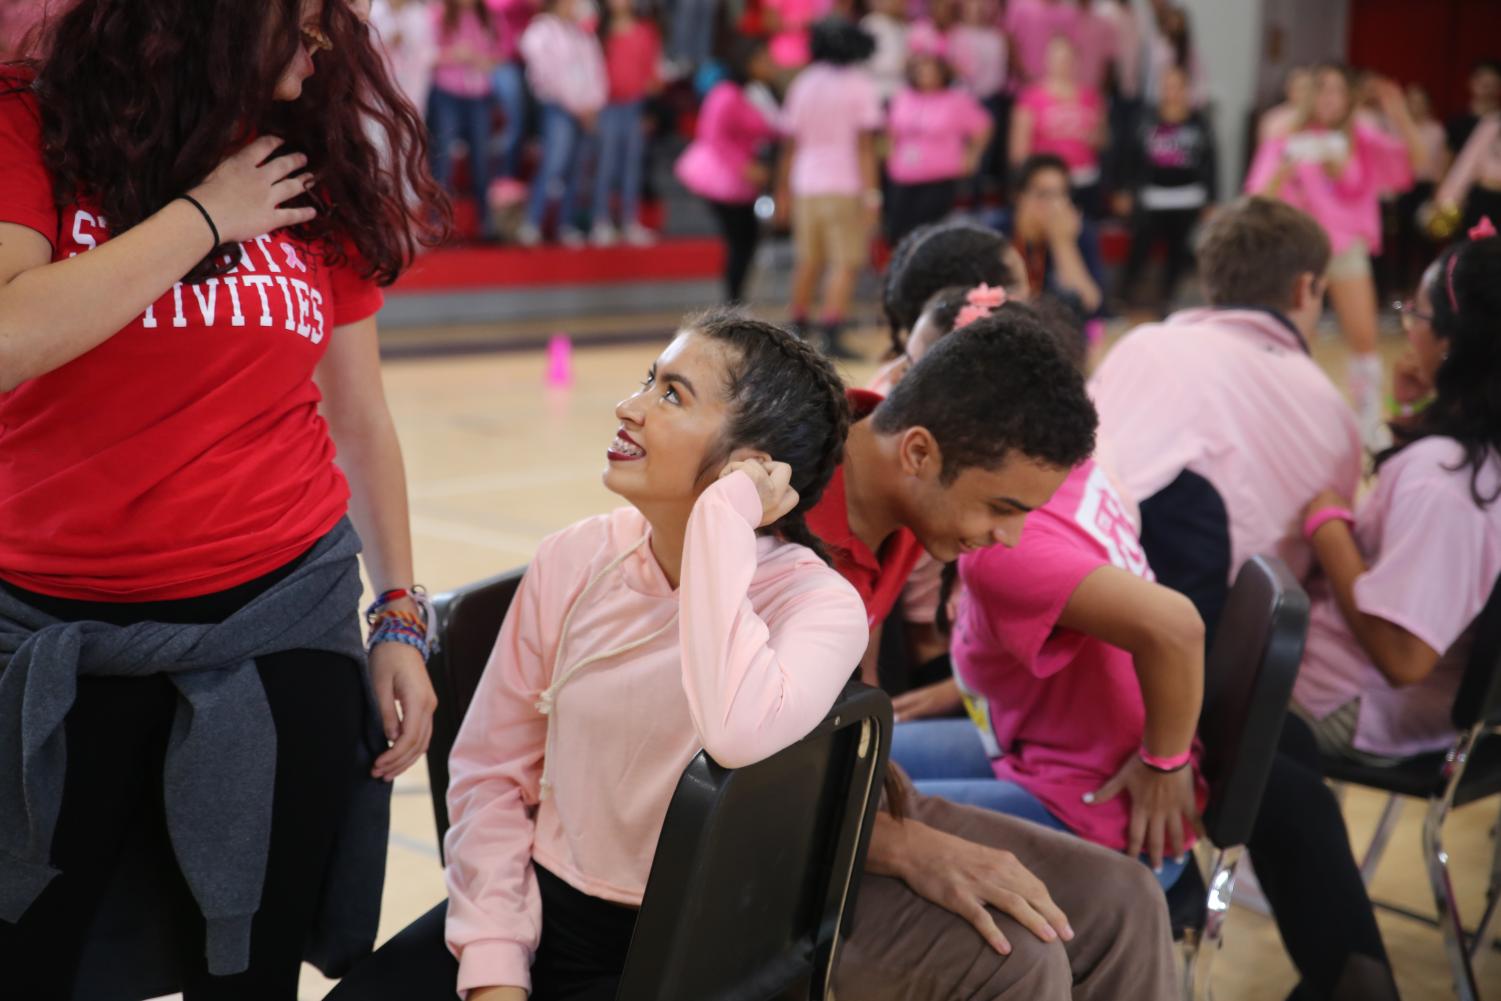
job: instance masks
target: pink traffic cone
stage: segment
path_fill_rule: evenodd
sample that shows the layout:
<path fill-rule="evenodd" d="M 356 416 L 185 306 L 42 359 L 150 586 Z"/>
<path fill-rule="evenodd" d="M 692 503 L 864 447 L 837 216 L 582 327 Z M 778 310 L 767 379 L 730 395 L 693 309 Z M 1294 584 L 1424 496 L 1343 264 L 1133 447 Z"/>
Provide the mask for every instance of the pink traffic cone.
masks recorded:
<path fill-rule="evenodd" d="M 557 333 L 549 339 L 547 351 L 548 360 L 546 380 L 549 387 L 564 388 L 571 386 L 573 382 L 572 355 L 571 339 L 567 334 Z"/>

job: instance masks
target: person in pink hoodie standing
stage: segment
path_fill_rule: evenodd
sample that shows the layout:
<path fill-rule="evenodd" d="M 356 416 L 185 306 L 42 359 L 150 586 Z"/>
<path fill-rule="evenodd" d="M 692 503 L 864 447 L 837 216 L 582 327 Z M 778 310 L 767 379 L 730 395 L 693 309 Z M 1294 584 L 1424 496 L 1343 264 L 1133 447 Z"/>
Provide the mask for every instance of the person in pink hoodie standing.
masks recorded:
<path fill-rule="evenodd" d="M 641 388 L 617 406 L 618 429 L 607 448 L 604 484 L 631 505 L 576 524 L 542 542 L 519 588 L 451 755 L 446 852 L 449 899 L 405 931 L 331 993 L 330 999 L 438 997 L 467 992 L 468 1001 L 613 999 L 666 810 L 682 771 L 700 749 L 731 769 L 763 759 L 801 739 L 826 715 L 858 663 L 868 638 L 864 609 L 854 588 L 826 563 L 804 520 L 838 466 L 850 417 L 839 380 L 828 363 L 785 331 L 734 312 L 720 310 L 689 321 L 653 366 Z"/>

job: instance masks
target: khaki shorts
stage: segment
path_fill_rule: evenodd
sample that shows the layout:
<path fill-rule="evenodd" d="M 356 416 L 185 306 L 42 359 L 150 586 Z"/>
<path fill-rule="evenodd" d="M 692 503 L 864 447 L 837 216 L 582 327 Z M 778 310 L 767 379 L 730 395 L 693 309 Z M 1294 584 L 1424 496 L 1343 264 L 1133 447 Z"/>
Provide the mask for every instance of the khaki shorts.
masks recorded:
<path fill-rule="evenodd" d="M 858 269 L 866 263 L 870 236 L 866 213 L 860 197 L 856 195 L 816 195 L 796 197 L 793 204 L 793 224 L 794 246 L 797 259 L 819 269 L 826 264 L 839 268 Z"/>
<path fill-rule="evenodd" d="M 1331 258 L 1327 272 L 1327 277 L 1331 282 L 1362 277 L 1370 277 L 1372 273 L 1369 249 L 1365 242 L 1357 239 L 1347 249 Z"/>

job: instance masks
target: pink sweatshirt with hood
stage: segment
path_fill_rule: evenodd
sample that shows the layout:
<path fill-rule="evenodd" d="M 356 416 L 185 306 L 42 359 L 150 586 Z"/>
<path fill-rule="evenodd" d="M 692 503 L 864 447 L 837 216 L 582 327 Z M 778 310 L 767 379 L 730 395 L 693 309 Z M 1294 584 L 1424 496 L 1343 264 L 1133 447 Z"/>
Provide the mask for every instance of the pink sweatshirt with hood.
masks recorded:
<path fill-rule="evenodd" d="M 700 748 L 731 769 L 763 759 L 801 739 L 824 718 L 860 660 L 868 639 L 864 608 L 854 589 L 807 548 L 754 533 L 763 510 L 751 478 L 738 473 L 719 481 L 699 497 L 687 524 L 680 587 L 674 592 L 650 550 L 648 523 L 638 510 L 626 507 L 579 523 L 543 541 L 517 593 L 451 754 L 448 805 L 452 826 L 445 840 L 449 905 L 445 938 L 460 962 L 458 991 L 499 984 L 530 988 L 529 969 L 541 936 L 541 905 L 532 860 L 592 897 L 639 906 L 668 804 L 684 768 Z"/>

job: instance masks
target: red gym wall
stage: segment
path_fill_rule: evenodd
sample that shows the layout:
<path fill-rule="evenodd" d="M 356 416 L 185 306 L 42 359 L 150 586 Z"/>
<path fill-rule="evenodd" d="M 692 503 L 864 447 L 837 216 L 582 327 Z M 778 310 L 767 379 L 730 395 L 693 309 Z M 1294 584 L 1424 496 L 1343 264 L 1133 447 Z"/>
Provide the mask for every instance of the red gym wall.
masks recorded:
<path fill-rule="evenodd" d="M 1351 0 L 1350 16 L 1349 61 L 1352 66 L 1372 69 L 1401 81 L 1421 83 L 1429 91 L 1440 119 L 1461 111 L 1468 99 L 1467 82 L 1470 68 L 1478 58 L 1501 58 L 1501 3 L 1496 0 Z"/>

